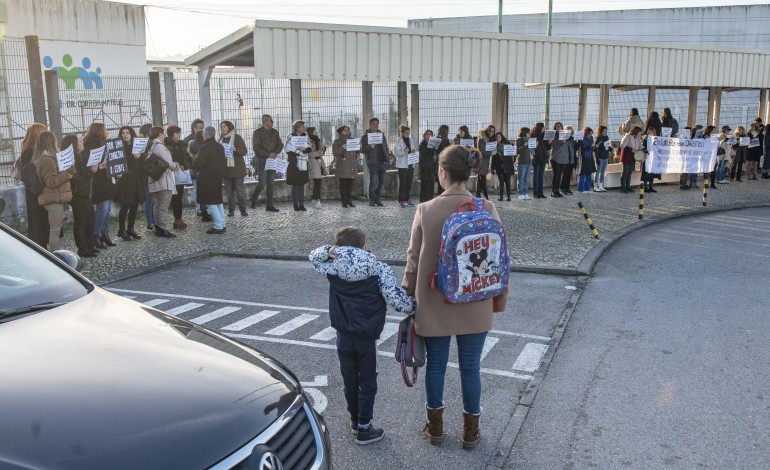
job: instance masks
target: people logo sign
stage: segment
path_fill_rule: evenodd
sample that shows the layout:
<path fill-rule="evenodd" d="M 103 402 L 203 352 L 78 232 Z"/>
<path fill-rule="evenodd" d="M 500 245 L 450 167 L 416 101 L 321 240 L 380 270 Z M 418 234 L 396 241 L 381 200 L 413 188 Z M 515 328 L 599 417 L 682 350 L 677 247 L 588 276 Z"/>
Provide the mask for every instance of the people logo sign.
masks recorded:
<path fill-rule="evenodd" d="M 58 75 L 64 82 L 67 90 L 72 90 L 76 89 L 77 80 L 81 80 L 84 88 L 88 90 L 103 90 L 103 82 L 101 76 L 102 71 L 100 67 L 96 67 L 95 71 L 90 70 L 92 64 L 89 57 L 82 57 L 81 66 L 77 66 L 73 67 L 73 57 L 69 54 L 64 54 L 62 58 L 62 66 L 54 66 L 54 61 L 50 55 L 43 58 L 43 64 L 47 69 L 56 71 Z"/>
<path fill-rule="evenodd" d="M 500 222 L 483 208 L 483 199 L 475 199 L 470 203 L 459 205 L 457 212 L 448 218 L 444 223 L 441 246 L 439 252 L 439 264 L 437 272 L 431 281 L 432 287 L 437 288 L 444 294 L 448 303 L 464 303 L 482 300 L 499 295 L 507 289 L 510 262 L 506 242 L 504 229 Z M 465 206 L 470 206 L 471 211 L 465 211 Z"/>

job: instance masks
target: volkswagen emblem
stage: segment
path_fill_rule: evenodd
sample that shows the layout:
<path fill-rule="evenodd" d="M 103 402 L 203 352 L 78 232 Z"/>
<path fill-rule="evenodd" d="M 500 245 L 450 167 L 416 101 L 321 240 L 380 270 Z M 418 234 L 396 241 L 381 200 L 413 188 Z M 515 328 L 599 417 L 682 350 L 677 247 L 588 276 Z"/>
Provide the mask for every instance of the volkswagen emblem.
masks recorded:
<path fill-rule="evenodd" d="M 283 465 L 278 455 L 271 451 L 266 451 L 261 457 L 258 466 L 258 470 L 283 470 Z"/>

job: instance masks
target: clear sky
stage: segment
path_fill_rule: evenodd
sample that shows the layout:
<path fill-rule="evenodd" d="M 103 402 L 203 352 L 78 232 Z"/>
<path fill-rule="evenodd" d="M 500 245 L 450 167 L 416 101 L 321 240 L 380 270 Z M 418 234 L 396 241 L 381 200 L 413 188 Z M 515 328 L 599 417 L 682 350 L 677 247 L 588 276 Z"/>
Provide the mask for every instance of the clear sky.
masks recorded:
<path fill-rule="evenodd" d="M 121 0 L 125 3 L 146 5 L 147 27 L 147 58 L 188 56 L 256 19 L 290 21 L 406 27 L 408 19 L 414 18 L 497 15 L 499 2 L 494 0 L 238 0 Z M 554 12 L 656 8 L 723 6 L 726 2 L 717 0 L 554 0 Z M 547 12 L 548 5 L 547 0 L 503 0 L 503 14 L 536 13 Z M 765 4 L 767 0 L 743 0 L 740 5 Z"/>

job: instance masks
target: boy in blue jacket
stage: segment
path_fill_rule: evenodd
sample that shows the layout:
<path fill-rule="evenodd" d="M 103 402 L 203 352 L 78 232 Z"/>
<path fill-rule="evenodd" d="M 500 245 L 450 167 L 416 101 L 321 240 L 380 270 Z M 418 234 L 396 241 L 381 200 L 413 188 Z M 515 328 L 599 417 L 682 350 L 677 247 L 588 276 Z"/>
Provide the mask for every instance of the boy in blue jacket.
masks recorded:
<path fill-rule="evenodd" d="M 376 342 L 384 327 L 387 303 L 400 312 L 413 313 L 416 301 L 400 287 L 393 271 L 387 264 L 378 261 L 374 255 L 366 251 L 365 235 L 359 228 L 345 227 L 336 231 L 333 245 L 325 245 L 312 251 L 309 258 L 317 272 L 325 275 L 330 282 L 329 307 L 331 324 L 337 331 L 336 344 L 344 386 L 345 397 L 351 418 L 351 431 L 357 435 L 355 443 L 364 445 L 381 440 L 385 431 L 374 427 L 372 421 L 374 400 L 377 390 L 377 351 Z"/>

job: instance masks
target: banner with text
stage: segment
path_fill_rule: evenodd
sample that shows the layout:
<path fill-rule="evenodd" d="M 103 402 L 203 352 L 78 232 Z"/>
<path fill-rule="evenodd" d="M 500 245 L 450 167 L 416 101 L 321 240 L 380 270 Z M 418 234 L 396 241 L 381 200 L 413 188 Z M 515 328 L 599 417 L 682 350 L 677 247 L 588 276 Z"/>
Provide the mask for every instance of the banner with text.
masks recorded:
<path fill-rule="evenodd" d="M 650 136 L 647 142 L 648 156 L 645 162 L 647 173 L 707 173 L 713 171 L 716 165 L 718 144 L 708 139 L 690 139 Z"/>

